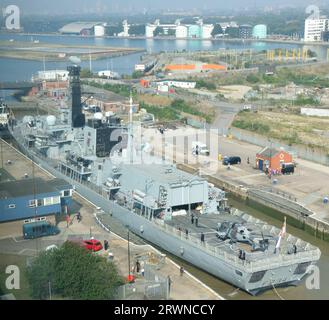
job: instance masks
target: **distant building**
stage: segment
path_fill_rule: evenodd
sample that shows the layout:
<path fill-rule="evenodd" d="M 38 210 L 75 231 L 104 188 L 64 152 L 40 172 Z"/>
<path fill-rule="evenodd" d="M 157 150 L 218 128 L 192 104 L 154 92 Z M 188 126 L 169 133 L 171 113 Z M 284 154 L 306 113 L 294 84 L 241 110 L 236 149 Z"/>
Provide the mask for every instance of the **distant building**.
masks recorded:
<path fill-rule="evenodd" d="M 197 25 L 189 25 L 188 28 L 188 37 L 191 38 L 201 38 L 201 33 L 202 31 L 201 26 Z"/>
<path fill-rule="evenodd" d="M 94 35 L 95 33 L 95 26 L 100 25 L 100 23 L 96 22 L 75 22 L 68 24 L 59 29 L 60 34 L 80 35 Z"/>
<path fill-rule="evenodd" d="M 256 154 L 256 167 L 261 170 L 266 172 L 266 169 L 271 170 L 276 170 L 280 171 L 283 163 L 291 163 L 292 161 L 292 155 L 282 150 L 278 150 L 273 148 L 265 147 L 265 148 L 260 151 L 260 152 Z"/>
<path fill-rule="evenodd" d="M 263 24 L 259 24 L 259 25 L 254 26 L 252 32 L 252 37 L 258 39 L 265 39 L 267 36 L 267 26 Z"/>
<path fill-rule="evenodd" d="M 223 22 L 218 24 L 220 25 L 222 29 L 224 34 L 226 33 L 226 29 L 229 28 L 237 28 L 239 27 L 237 23 L 233 21 L 229 22 Z"/>
<path fill-rule="evenodd" d="M 311 41 L 309 42 L 317 41 L 321 41 L 322 39 L 323 32 L 328 31 L 328 29 L 329 19 L 325 18 L 322 18 L 318 17 L 320 18 L 315 18 L 307 19 L 305 20 L 304 41 Z"/>
<path fill-rule="evenodd" d="M 118 37 L 129 37 L 129 33 L 130 25 L 129 25 L 127 20 L 125 20 L 122 22 L 123 30 L 123 31 L 119 33 L 118 32 Z"/>
<path fill-rule="evenodd" d="M 68 183 L 61 179 L 55 179 L 47 181 L 40 178 L 33 179 L 27 179 L 0 183 L 0 222 L 7 222 L 51 215 L 58 215 L 62 213 L 65 207 L 71 205 L 72 197 L 72 191 L 73 187 Z"/>
<path fill-rule="evenodd" d="M 239 38 L 244 39 L 248 39 L 252 37 L 252 26 L 250 25 L 244 24 L 246 25 L 240 25 L 239 28 Z"/>
<path fill-rule="evenodd" d="M 181 81 L 167 80 L 163 80 L 161 81 L 157 81 L 158 86 L 163 86 L 174 87 L 178 88 L 191 89 L 195 88 L 196 84 L 196 82 L 188 81 Z"/>
<path fill-rule="evenodd" d="M 105 27 L 102 25 L 96 25 L 94 28 L 94 33 L 95 37 L 101 37 L 105 36 Z"/>
<path fill-rule="evenodd" d="M 188 36 L 188 30 L 187 26 L 183 25 L 178 25 L 176 28 L 176 38 L 187 38 Z"/>
<path fill-rule="evenodd" d="M 202 28 L 202 32 L 201 37 L 203 39 L 208 39 L 212 38 L 212 32 L 214 29 L 214 25 L 212 24 L 203 24 L 201 28 Z"/>
<path fill-rule="evenodd" d="M 322 34 L 322 40 L 326 42 L 328 42 L 329 40 L 329 31 L 324 31 Z"/>
<path fill-rule="evenodd" d="M 44 71 L 38 71 L 37 75 L 33 79 L 33 80 L 50 81 L 67 81 L 69 77 L 69 72 L 66 70 L 48 70 Z"/>

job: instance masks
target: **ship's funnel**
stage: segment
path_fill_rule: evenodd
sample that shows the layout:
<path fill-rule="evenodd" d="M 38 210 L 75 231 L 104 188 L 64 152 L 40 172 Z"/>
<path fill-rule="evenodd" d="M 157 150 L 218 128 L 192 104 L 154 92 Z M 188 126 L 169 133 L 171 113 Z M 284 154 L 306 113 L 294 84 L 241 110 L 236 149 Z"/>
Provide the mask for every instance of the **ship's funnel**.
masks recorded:
<path fill-rule="evenodd" d="M 73 128 L 77 128 L 84 127 L 85 125 L 85 116 L 82 112 L 81 99 L 81 94 L 80 75 L 81 67 L 77 65 L 72 65 L 74 66 L 70 66 L 66 69 L 69 71 L 71 90 L 72 88 L 72 124 L 71 124 Z"/>

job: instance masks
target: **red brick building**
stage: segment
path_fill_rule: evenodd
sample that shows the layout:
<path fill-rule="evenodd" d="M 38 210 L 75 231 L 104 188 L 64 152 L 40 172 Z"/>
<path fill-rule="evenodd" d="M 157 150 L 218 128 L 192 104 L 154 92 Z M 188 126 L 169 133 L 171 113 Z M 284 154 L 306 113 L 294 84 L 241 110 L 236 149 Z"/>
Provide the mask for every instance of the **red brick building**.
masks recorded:
<path fill-rule="evenodd" d="M 266 147 L 258 153 L 256 155 L 256 167 L 263 171 L 265 171 L 267 167 L 270 170 L 276 170 L 280 171 L 281 169 L 281 165 L 284 163 L 291 163 L 292 161 L 292 155 L 285 151 L 281 150 L 274 149 L 272 148 Z"/>

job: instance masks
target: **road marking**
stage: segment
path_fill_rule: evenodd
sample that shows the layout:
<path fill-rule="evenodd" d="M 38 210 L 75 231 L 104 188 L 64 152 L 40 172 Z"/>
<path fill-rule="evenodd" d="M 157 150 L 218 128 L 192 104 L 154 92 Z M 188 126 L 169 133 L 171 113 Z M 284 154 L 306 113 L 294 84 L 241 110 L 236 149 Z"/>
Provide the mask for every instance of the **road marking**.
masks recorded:
<path fill-rule="evenodd" d="M 37 252 L 37 250 L 35 249 L 31 249 L 28 248 L 24 249 L 18 252 L 18 255 L 22 255 L 24 252 L 29 251 L 33 252 Z"/>

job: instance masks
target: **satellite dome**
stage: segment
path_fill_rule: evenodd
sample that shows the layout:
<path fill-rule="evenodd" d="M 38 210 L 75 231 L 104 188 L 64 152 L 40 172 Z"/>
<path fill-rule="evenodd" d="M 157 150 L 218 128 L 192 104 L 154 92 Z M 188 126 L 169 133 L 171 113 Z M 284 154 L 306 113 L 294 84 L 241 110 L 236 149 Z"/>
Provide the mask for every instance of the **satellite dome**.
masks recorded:
<path fill-rule="evenodd" d="M 103 116 L 104 115 L 100 112 L 96 112 L 94 115 L 94 119 L 101 120 L 102 120 Z"/>
<path fill-rule="evenodd" d="M 76 56 L 72 56 L 69 58 L 70 62 L 71 62 L 76 65 L 80 64 L 81 63 L 81 59 Z"/>
<path fill-rule="evenodd" d="M 56 122 L 56 117 L 53 115 L 49 115 L 48 117 L 47 115 L 46 121 L 48 126 L 54 126 Z"/>

